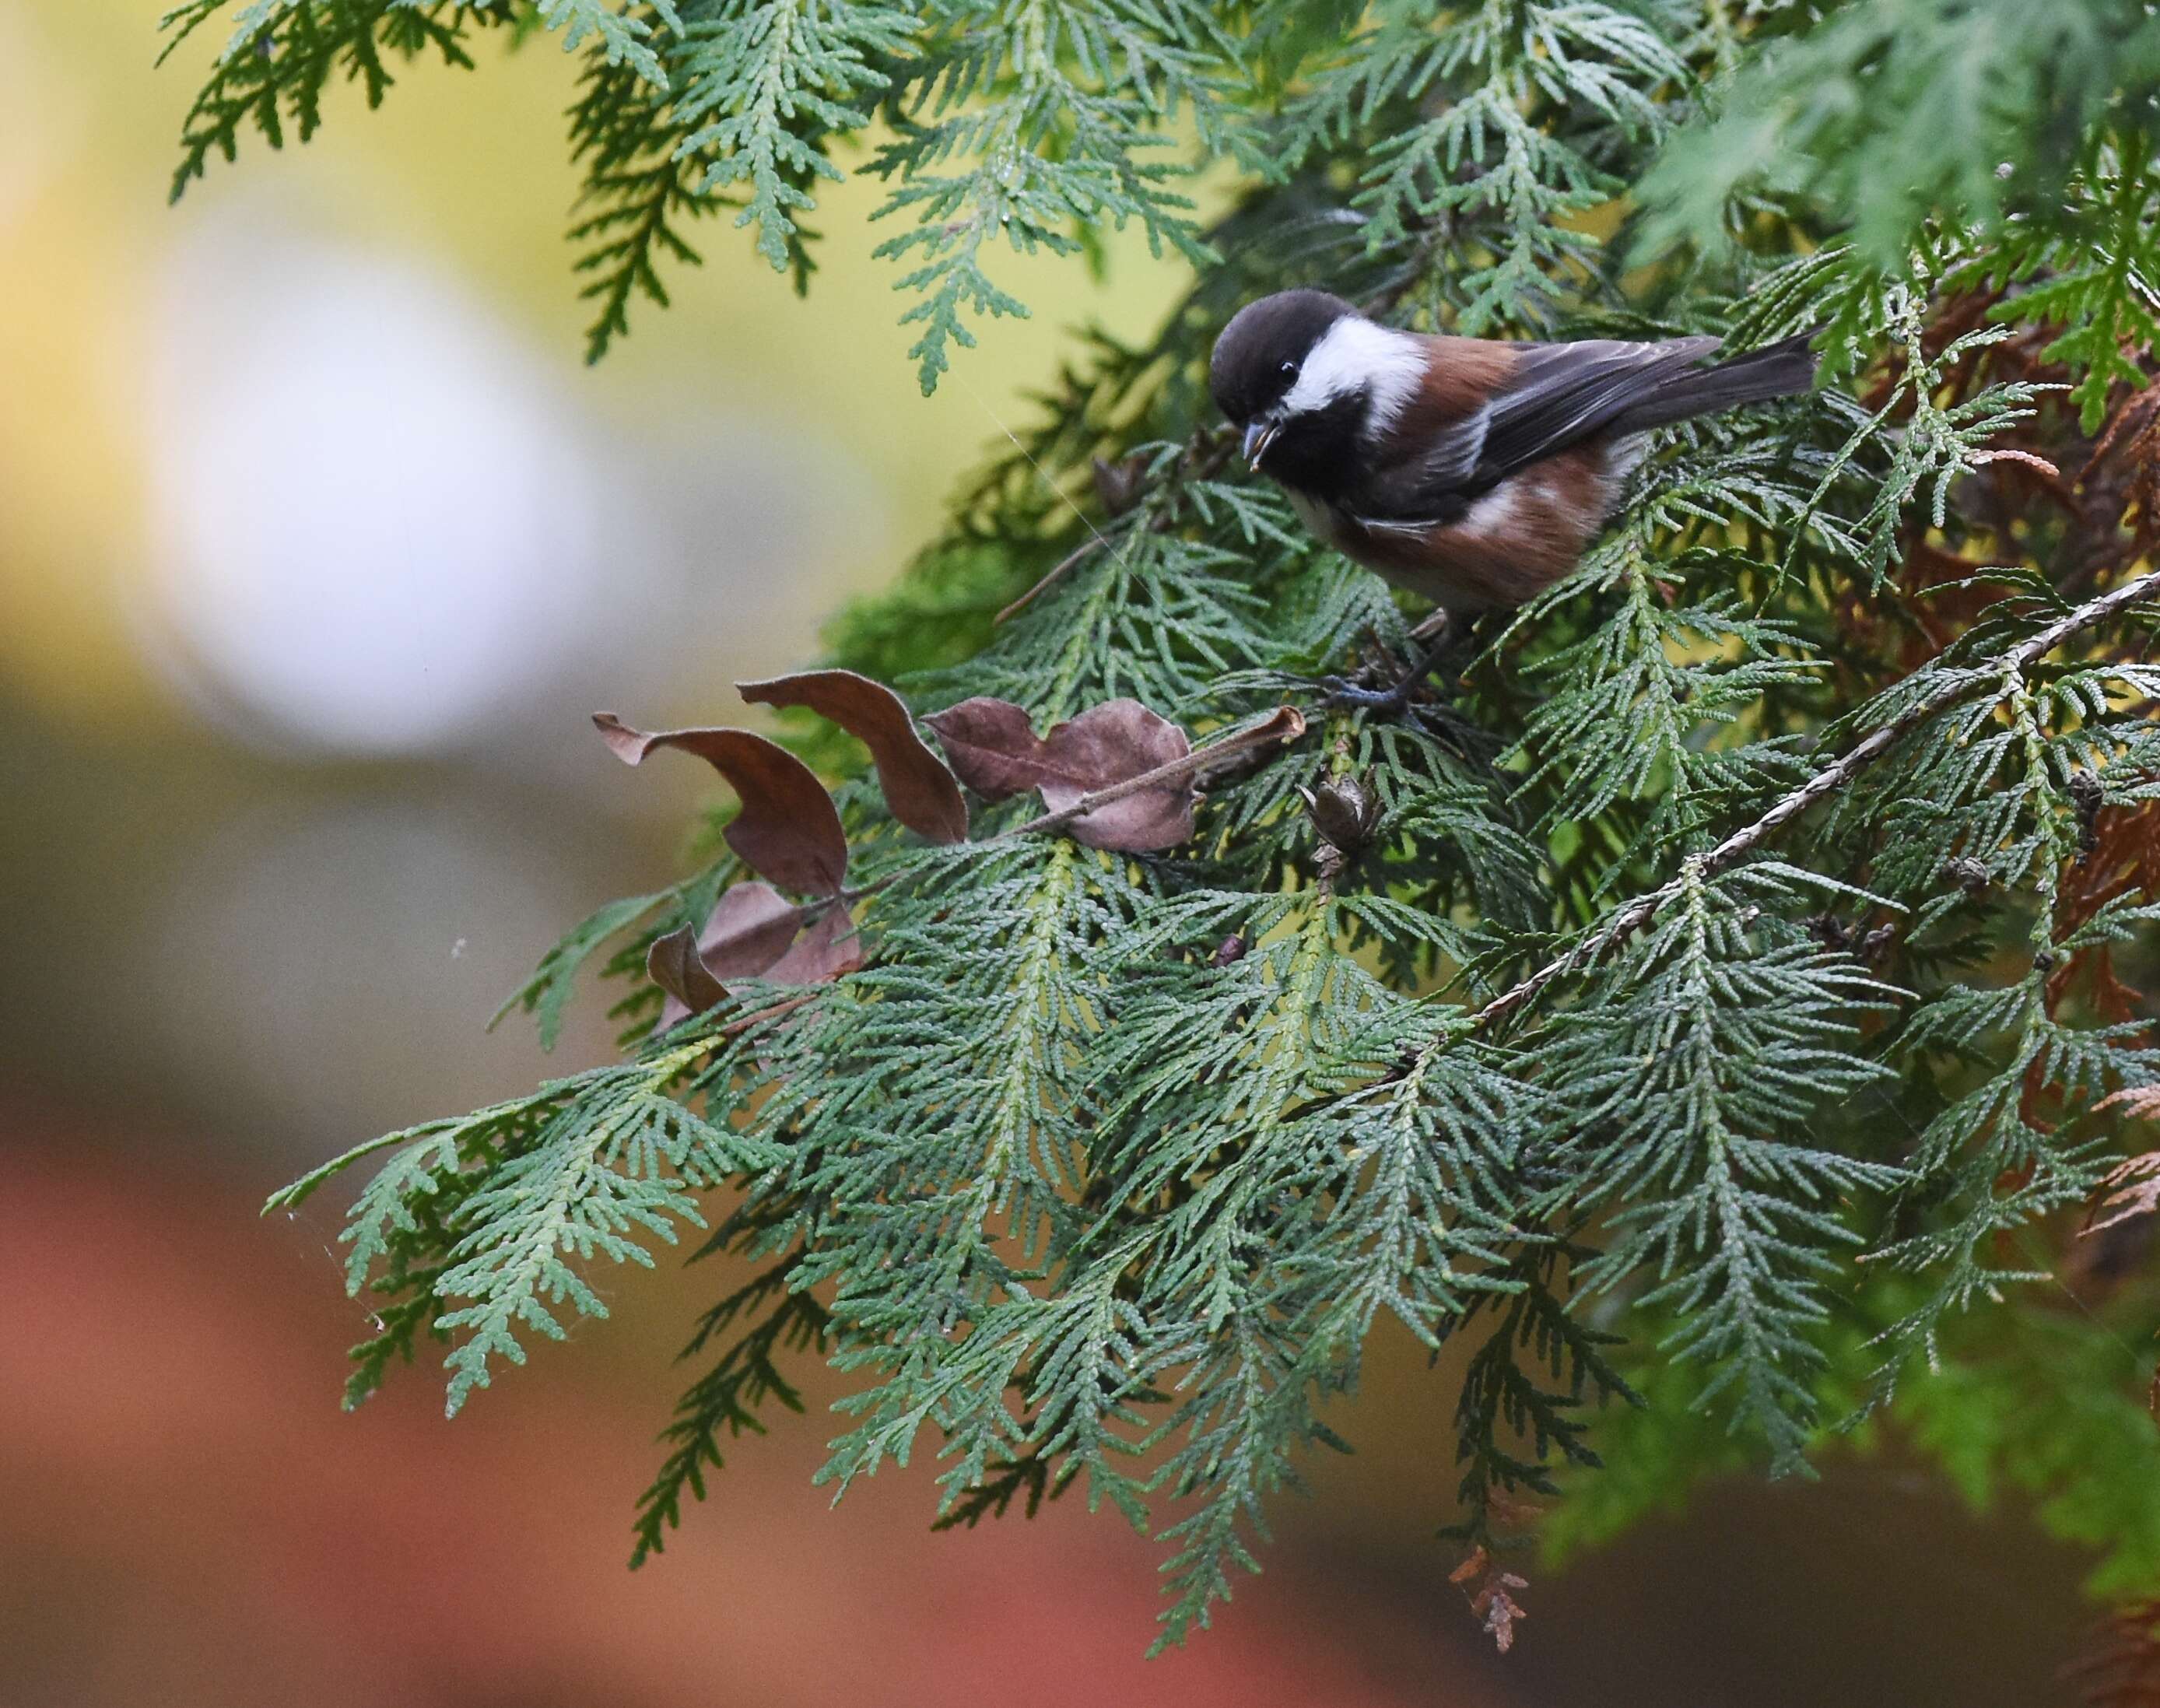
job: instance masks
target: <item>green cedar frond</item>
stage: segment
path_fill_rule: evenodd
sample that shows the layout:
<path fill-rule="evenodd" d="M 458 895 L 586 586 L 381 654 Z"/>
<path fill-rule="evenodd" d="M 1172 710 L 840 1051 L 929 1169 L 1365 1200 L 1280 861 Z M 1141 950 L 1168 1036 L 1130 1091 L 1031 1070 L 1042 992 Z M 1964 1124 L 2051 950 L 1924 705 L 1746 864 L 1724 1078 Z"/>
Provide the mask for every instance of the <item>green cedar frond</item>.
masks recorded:
<path fill-rule="evenodd" d="M 491 0 L 252 0 L 233 14 L 232 30 L 183 125 L 182 158 L 170 187 L 174 200 L 204 172 L 213 152 L 234 160 L 243 130 L 252 128 L 273 148 L 283 148 L 288 122 L 304 143 L 321 123 L 323 94 L 335 76 L 358 82 L 370 107 L 378 106 L 392 83 L 391 60 L 414 61 L 432 51 L 444 65 L 469 69 L 474 65 L 466 48 L 473 28 L 505 23 L 511 14 Z M 212 20 L 232 9 L 233 0 L 186 0 L 160 19 L 169 36 L 160 62 Z"/>
<path fill-rule="evenodd" d="M 835 4 L 829 0 L 786 0 L 786 4 L 731 0 L 692 18 L 677 73 L 683 86 L 674 119 L 683 132 L 676 153 L 705 166 L 698 190 L 709 195 L 734 183 L 748 183 L 752 192 L 735 224 L 756 227 L 758 250 L 776 269 L 795 267 L 799 284 L 807 276 L 802 236 L 796 215 L 814 205 L 807 186 L 814 179 L 840 182 L 844 176 L 825 153 L 825 138 L 858 130 L 869 122 L 870 110 L 861 99 L 889 86 L 880 64 L 906 51 L 918 27 L 915 14 L 891 6 Z"/>
<path fill-rule="evenodd" d="M 356 1149 L 276 1195 L 265 1209 L 293 1208 L 334 1175 L 379 1150 L 398 1147 L 356 1202 L 345 1231 L 347 1293 L 387 1298 L 375 1339 L 354 1350 L 361 1367 L 347 1392 L 350 1406 L 374 1389 L 391 1355 L 411 1358 L 417 1331 L 450 1342 L 448 1410 L 454 1415 L 472 1389 L 489 1385 L 491 1358 L 524 1362 L 518 1328 L 561 1339 L 565 1332 L 555 1310 L 567 1304 L 579 1315 L 604 1318 L 606 1307 L 568 1260 L 600 1258 L 651 1267 L 645 1233 L 673 1243 L 677 1222 L 704 1226 L 693 1193 L 778 1156 L 757 1141 L 702 1119 L 667 1093 L 705 1046 L 697 1043 L 634 1065 L 595 1070 L 458 1120 L 433 1122 Z"/>
<path fill-rule="evenodd" d="M 1822 1358 L 1811 1337 L 1829 1316 L 1824 1286 L 1839 1274 L 1835 1246 L 1861 1240 L 1837 1209 L 1850 1191 L 1896 1184 L 1899 1169 L 1799 1141 L 1824 1108 L 1889 1076 L 1856 1053 L 1854 1016 L 1901 994 L 1814 944 L 1768 930 L 1766 906 L 1791 897 L 1790 882 L 1771 872 L 1746 870 L 1723 890 L 1690 880 L 1673 908 L 1598 971 L 1584 997 L 1555 1016 L 1539 1051 L 1540 1077 L 1560 1088 L 1573 1114 L 1558 1159 L 1579 1181 L 1575 1202 L 1614 1207 L 1610 1243 L 1581 1268 L 1580 1280 L 1593 1290 L 1646 1277 L 1639 1306 L 1669 1310 L 1679 1323 L 1664 1344 L 1677 1356 L 1700 1358 L 1715 1368 L 1705 1402 L 1732 1389 L 1734 1427 L 1761 1430 L 1779 1469 L 1797 1468 L 1814 1419 L 1810 1374 Z M 1762 898 L 1743 906 L 1731 890 Z"/>
<path fill-rule="evenodd" d="M 1596 1470 L 1602 1461 L 1588 1443 L 1587 1403 L 1640 1402 L 1609 1357 L 1623 1337 L 1586 1324 L 1567 1308 L 1565 1285 L 1567 1266 L 1588 1254 L 1563 1238 L 1545 1238 L 1525 1242 L 1499 1275 L 1507 1285 L 1478 1307 L 1497 1320 L 1467 1368 L 1455 1414 L 1458 1461 L 1465 1467 L 1459 1493 L 1464 1516 L 1441 1533 L 1489 1550 L 1519 1541 L 1503 1517 L 1525 1494 L 1555 1495 L 1560 1467 Z"/>
<path fill-rule="evenodd" d="M 630 302 L 639 294 L 664 308 L 670 300 L 660 269 L 662 261 L 696 267 L 703 258 L 683 233 L 686 222 L 711 212 L 717 204 L 704 192 L 702 169 L 683 158 L 683 127 L 675 97 L 626 64 L 590 60 L 582 75 L 579 96 L 570 112 L 571 153 L 585 174 L 570 239 L 580 247 L 574 269 L 589 278 L 580 295 L 597 304 L 597 316 L 588 329 L 586 359 L 596 361 L 628 328 Z"/>
<path fill-rule="evenodd" d="M 1752 61 L 1719 98 L 1716 119 L 1681 138 L 1643 180 L 1643 195 L 1659 212 L 1643 233 L 1645 249 L 1685 238 L 1715 246 L 1725 241 L 1725 204 L 1751 184 L 1833 209 L 1876 262 L 1900 267 L 1928 222 L 1942 217 L 1988 226 L 2050 200 L 2078 163 L 2078 151 L 2115 102 L 2147 124 L 2151 96 L 2160 85 L 2160 27 L 2135 0 L 2091 0 L 2041 8 L 2010 0 L 1888 0 L 1836 8 L 1814 29 L 1800 11 L 1768 14 Z M 1878 160 L 1896 160 L 1895 172 L 1874 169 Z"/>
<path fill-rule="evenodd" d="M 2065 331 L 2045 352 L 2083 374 L 2069 396 L 2080 409 L 2080 427 L 2089 434 L 2100 427 L 2111 388 L 2118 384 L 2142 385 L 2144 376 L 2128 352 L 2160 339 L 2160 252 L 2156 252 L 2152 201 L 2160 192 L 2148 136 L 2132 131 L 2113 145 L 2118 158 L 2078 173 L 2069 187 L 2061 221 L 2047 246 L 1993 262 L 1997 275 L 2030 276 L 2043 255 L 2053 276 L 2033 279 L 2017 300 L 2018 317 L 2062 324 Z"/>
<path fill-rule="evenodd" d="M 1623 1455 L 1598 1532 L 1711 1466 L 1804 1466 L 1825 1423 L 1887 1405 L 1974 1487 L 2001 1477 L 2131 1519 L 2077 1520 L 2130 1588 L 2152 1469 L 2113 1403 L 2080 1412 L 2074 1466 L 2004 1420 L 2068 1318 L 2019 1290 L 2076 1259 L 2075 1221 L 2127 1138 L 2117 1093 L 2160 1085 L 2150 999 L 2160 942 L 2160 675 L 2142 646 L 2160 611 L 2160 258 L 2152 254 L 2153 26 L 2128 0 L 1735 8 L 1689 0 L 1202 6 L 1187 0 L 688 0 L 548 12 L 584 60 L 571 124 L 596 356 L 694 252 L 688 222 L 725 206 L 772 264 L 807 278 L 816 187 L 852 169 L 877 173 L 923 382 L 1016 299 L 1000 257 L 1031 251 L 1099 263 L 1103 225 L 1136 224 L 1191 285 L 1153 337 L 1075 333 L 1066 365 L 892 591 L 852 607 L 829 632 L 833 662 L 895 684 L 919 715 L 992 694 L 1044 729 L 1128 696 L 1200 744 L 1294 705 L 1299 734 L 1201 758 L 1191 838 L 1135 853 L 1081 846 L 1025 798 L 970 801 L 965 843 L 906 829 L 837 728 L 790 738 L 833 777 L 850 888 L 789 898 L 794 924 L 849 933 L 861 965 L 814 986 L 735 977 L 721 1006 L 680 1021 L 646 972 L 655 942 L 700 930 L 744 870 L 730 853 L 668 890 L 600 907 L 512 995 L 551 1042 L 581 965 L 612 984 L 626 1055 L 525 1098 L 360 1147 L 273 1201 L 293 1206 L 358 1159 L 388 1153 L 347 1228 L 351 1282 L 380 1312 L 348 1389 L 356 1403 L 427 1337 L 446 1347 L 453 1406 L 527 1345 L 605 1309 L 600 1280 L 691 1224 L 729 1264 L 636 1523 L 636 1558 L 657 1550 L 735 1440 L 801 1402 L 799 1364 L 822 1358 L 849 1380 L 825 1482 L 934 1456 L 939 1524 L 964 1526 L 1080 1488 L 1168 1544 L 1166 1643 L 1207 1622 L 1315 1448 L 1342 1446 L 1368 1335 L 1392 1320 L 1430 1349 L 1473 1341 L 1455 1412 L 1463 1539 L 1491 1556 L 1540 1498 Z M 1324 678 L 1400 669 L 1420 610 L 1317 543 L 1280 492 L 1241 470 L 1207 393 L 1207 352 L 1244 301 L 1316 283 L 1413 329 L 1616 338 L 1712 333 L 1737 353 L 1809 330 L 1823 361 L 1816 394 L 1658 430 L 1578 572 L 1474 635 L 1402 718 L 1332 703 Z M 380 96 L 393 60 L 449 58 L 514 8 L 373 0 L 250 6 L 187 128 L 187 174 L 250 129 L 312 128 L 335 75 Z M 228 10 L 205 0 L 173 14 L 176 39 Z"/>
<path fill-rule="evenodd" d="M 705 1471 L 724 1464 L 719 1441 L 723 1429 L 731 1438 L 765 1430 L 759 1409 L 770 1400 L 799 1414 L 803 1409 L 801 1396 L 780 1365 L 780 1355 L 823 1353 L 827 1345 L 827 1314 L 810 1294 L 791 1289 L 794 1265 L 783 1261 L 766 1269 L 707 1311 L 683 1358 L 698 1358 L 709 1343 L 746 1316 L 755 1318 L 687 1392 L 664 1437 L 672 1448 L 654 1481 L 641 1497 L 631 1567 L 664 1549 L 666 1532 L 679 1526 L 684 1495 L 704 1499 Z"/>
<path fill-rule="evenodd" d="M 603 906 L 548 951 L 529 979 L 506 999 L 489 1022 L 491 1030 L 515 1009 L 534 1015 L 542 1047 L 552 1050 L 558 1038 L 563 1018 L 573 992 L 576 973 L 603 943 L 647 915 L 672 892 L 617 899 Z"/>
<path fill-rule="evenodd" d="M 533 8 L 543 26 L 562 34 L 564 51 L 574 51 L 589 37 L 607 64 L 625 65 L 646 80 L 665 87 L 667 79 L 660 58 L 652 44 L 657 27 L 615 0 L 533 0 Z M 683 28 L 675 0 L 639 0 L 639 6 L 657 16 L 659 25 L 677 32 Z"/>

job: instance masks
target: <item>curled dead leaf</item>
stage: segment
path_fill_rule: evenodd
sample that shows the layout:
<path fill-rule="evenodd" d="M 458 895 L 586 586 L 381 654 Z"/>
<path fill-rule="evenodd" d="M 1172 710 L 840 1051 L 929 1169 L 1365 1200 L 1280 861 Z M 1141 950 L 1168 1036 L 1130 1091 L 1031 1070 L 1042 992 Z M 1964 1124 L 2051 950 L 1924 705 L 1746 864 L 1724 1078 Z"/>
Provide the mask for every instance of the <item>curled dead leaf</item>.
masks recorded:
<path fill-rule="evenodd" d="M 991 801 L 1001 800 L 1034 787 L 1041 774 L 1044 743 L 1036 736 L 1027 713 L 1015 703 L 993 697 L 978 696 L 931 715 L 924 720 L 937 735 L 953 769 L 964 785 Z"/>
<path fill-rule="evenodd" d="M 838 906 L 828 908 L 800 935 L 787 953 L 760 974 L 767 982 L 778 985 L 804 986 L 824 983 L 860 968 L 864 963 L 861 938 L 845 909 Z"/>
<path fill-rule="evenodd" d="M 741 810 L 722 833 L 728 844 L 754 871 L 792 890 L 821 895 L 837 895 L 844 883 L 848 848 L 836 808 L 814 773 L 782 747 L 749 731 L 730 728 L 697 729 L 650 734 L 631 729 L 610 713 L 594 714 L 594 723 L 618 758 L 636 766 L 655 748 L 677 748 L 704 760 L 719 771 L 741 801 Z"/>
<path fill-rule="evenodd" d="M 702 963 L 696 932 L 687 924 L 655 940 L 647 953 L 646 976 L 665 993 L 669 1000 L 663 1008 L 660 1023 L 662 1031 L 690 1015 L 706 1011 L 724 999 L 727 991 Z"/>
<path fill-rule="evenodd" d="M 702 966 L 716 979 L 724 981 L 761 975 L 787 953 L 801 922 L 802 912 L 766 884 L 752 880 L 737 883 L 721 896 L 698 940 Z"/>
<path fill-rule="evenodd" d="M 1032 787 L 1051 812 L 1067 812 L 1090 795 L 1188 758 L 1192 750 L 1186 731 L 1133 699 L 1103 702 L 1038 738 L 1024 709 L 1004 700 L 979 696 L 928 718 L 960 780 L 990 799 L 1002 799 Z M 1192 835 L 1192 778 L 1188 771 L 1154 787 L 1135 790 L 1075 818 L 1067 828 L 1075 839 L 1091 846 L 1131 853 L 1167 848 Z"/>
<path fill-rule="evenodd" d="M 829 981 L 864 964 L 861 941 L 844 906 L 830 906 L 797 934 L 805 910 L 796 906 L 766 884 L 749 880 L 724 891 L 701 934 L 686 926 L 655 941 L 647 956 L 647 975 L 668 994 L 660 1022 L 662 1031 L 692 1014 L 704 1012 L 726 999 L 730 982 L 756 979 L 777 985 L 808 986 Z"/>
<path fill-rule="evenodd" d="M 2104 1179 L 2099 1196 L 2080 1230 L 2081 1237 L 2090 1237 L 2160 1210 L 2160 1151 L 2150 1151 L 2129 1159 L 2115 1167 Z"/>
<path fill-rule="evenodd" d="M 1185 759 L 1192 750 L 1186 731 L 1133 699 L 1122 698 L 1101 703 L 1053 729 L 1044 745 L 1059 771 L 1037 784 L 1045 805 L 1054 813 L 1078 806 L 1085 796 Z M 1193 783 L 1188 776 L 1162 787 L 1139 790 L 1074 819 L 1069 833 L 1087 846 L 1135 853 L 1174 846 L 1193 834 Z"/>
<path fill-rule="evenodd" d="M 660 1021 L 662 1031 L 691 1014 L 706 1011 L 726 997 L 726 981 L 762 975 L 787 953 L 800 925 L 802 912 L 768 885 L 754 880 L 736 884 L 722 895 L 701 932 L 686 926 L 656 940 L 647 954 L 647 974 L 669 996 Z"/>
<path fill-rule="evenodd" d="M 1286 703 L 1277 706 L 1257 724 L 1242 729 L 1234 738 L 1234 745 L 1239 748 L 1275 741 L 1287 743 L 1301 737 L 1308 728 L 1305 714 L 1298 707 Z M 1232 745 L 1228 740 L 1216 745 Z"/>
<path fill-rule="evenodd" d="M 889 687 L 853 672 L 834 669 L 802 672 L 736 686 L 745 701 L 778 707 L 802 706 L 843 728 L 869 747 L 887 804 L 896 819 L 934 843 L 955 844 L 968 838 L 968 816 L 964 799 L 952 772 L 920 739 L 907 707 Z"/>

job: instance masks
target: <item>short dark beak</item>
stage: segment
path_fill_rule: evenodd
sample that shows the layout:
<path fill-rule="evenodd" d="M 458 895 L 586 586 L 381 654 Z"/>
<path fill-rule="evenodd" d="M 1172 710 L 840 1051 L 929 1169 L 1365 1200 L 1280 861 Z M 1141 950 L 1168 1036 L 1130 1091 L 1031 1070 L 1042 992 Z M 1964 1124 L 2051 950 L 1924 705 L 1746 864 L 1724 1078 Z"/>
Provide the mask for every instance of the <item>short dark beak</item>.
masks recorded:
<path fill-rule="evenodd" d="M 1243 454 L 1249 466 L 1257 470 L 1261 458 L 1280 431 L 1280 423 L 1263 419 L 1251 423 L 1246 427 L 1243 437 Z"/>

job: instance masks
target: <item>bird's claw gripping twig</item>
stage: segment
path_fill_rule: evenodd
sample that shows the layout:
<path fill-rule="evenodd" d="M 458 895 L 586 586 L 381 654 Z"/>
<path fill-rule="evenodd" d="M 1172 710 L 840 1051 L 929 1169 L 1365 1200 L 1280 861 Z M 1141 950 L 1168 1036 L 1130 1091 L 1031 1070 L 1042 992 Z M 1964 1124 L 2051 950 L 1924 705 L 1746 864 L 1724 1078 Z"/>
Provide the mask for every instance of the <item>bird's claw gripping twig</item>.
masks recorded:
<path fill-rule="evenodd" d="M 1370 712 L 1399 714 L 1408 709 L 1414 696 L 1423 683 L 1425 672 L 1420 670 L 1405 673 L 1389 688 L 1370 688 L 1343 676 L 1331 676 L 1322 679 L 1321 685 L 1326 691 L 1326 703 L 1331 706 L 1350 706 Z"/>
<path fill-rule="evenodd" d="M 1413 709 L 1413 701 L 1436 671 L 1468 636 L 1467 624 L 1446 620 L 1443 613 L 1440 622 L 1414 632 L 1414 637 L 1423 641 L 1409 664 L 1388 687 L 1373 688 L 1350 676 L 1331 676 L 1322 680 L 1328 705 L 1355 707 L 1370 712 L 1398 717 Z"/>

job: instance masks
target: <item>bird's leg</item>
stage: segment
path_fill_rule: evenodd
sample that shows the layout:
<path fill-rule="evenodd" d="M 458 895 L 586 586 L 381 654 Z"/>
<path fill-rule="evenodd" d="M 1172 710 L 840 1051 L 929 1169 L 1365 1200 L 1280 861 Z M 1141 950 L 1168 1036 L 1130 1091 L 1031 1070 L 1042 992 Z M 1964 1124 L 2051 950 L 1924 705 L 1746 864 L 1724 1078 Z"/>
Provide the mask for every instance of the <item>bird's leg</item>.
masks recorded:
<path fill-rule="evenodd" d="M 1410 629 L 1410 637 L 1414 642 L 1428 642 L 1447 635 L 1455 625 L 1455 620 L 1446 607 L 1436 607 Z"/>
<path fill-rule="evenodd" d="M 1411 631 L 1411 640 L 1418 645 L 1410 666 L 1389 688 L 1369 688 L 1340 677 L 1327 678 L 1328 703 L 1399 714 L 1445 660 L 1472 636 L 1472 620 L 1451 616 L 1444 610 L 1434 613 Z"/>

